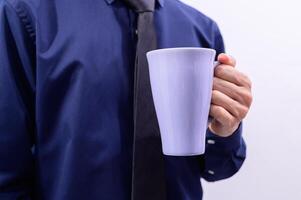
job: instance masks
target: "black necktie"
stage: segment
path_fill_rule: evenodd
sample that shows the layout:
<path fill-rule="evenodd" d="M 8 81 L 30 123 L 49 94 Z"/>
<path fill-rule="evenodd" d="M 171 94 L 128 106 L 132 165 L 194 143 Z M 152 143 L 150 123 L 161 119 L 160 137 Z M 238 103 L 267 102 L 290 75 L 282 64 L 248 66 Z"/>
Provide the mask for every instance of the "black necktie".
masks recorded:
<path fill-rule="evenodd" d="M 138 15 L 138 25 L 137 23 L 138 38 L 136 50 L 135 77 L 134 86 L 134 142 L 133 165 L 132 188 L 132 200 L 166 200 L 166 194 L 164 170 L 164 163 L 161 144 L 160 133 L 153 101 L 151 90 L 148 66 L 146 55 L 148 51 L 156 49 L 157 44 L 156 35 L 153 18 L 154 18 L 155 0 L 124 0 Z"/>

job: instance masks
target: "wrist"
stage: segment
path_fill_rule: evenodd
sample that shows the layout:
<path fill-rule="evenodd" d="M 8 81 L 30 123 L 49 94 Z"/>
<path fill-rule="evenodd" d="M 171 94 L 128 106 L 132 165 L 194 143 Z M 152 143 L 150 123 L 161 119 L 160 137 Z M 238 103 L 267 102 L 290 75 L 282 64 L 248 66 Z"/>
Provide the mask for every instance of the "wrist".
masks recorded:
<path fill-rule="evenodd" d="M 208 127 L 211 132 L 216 135 L 222 137 L 228 137 L 232 135 L 238 128 L 240 124 L 240 122 L 239 122 L 234 125 L 230 127 L 227 127 L 221 124 L 215 120 L 214 120 L 210 123 L 209 123 Z"/>

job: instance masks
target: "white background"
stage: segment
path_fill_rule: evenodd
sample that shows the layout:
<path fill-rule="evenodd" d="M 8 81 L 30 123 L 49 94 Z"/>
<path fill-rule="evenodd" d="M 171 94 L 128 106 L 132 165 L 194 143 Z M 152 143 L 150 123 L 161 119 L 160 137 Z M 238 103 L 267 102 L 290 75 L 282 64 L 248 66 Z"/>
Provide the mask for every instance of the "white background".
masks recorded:
<path fill-rule="evenodd" d="M 205 191 L 204 200 L 301 200 L 301 77 L 301 2 L 297 0 L 252 0 L 248 1 L 242 0 L 183 0 L 215 20 L 219 25 L 225 40 L 227 52 L 235 57 L 238 62 L 237 68 L 250 76 L 253 82 L 253 89 L 254 101 L 249 114 L 244 123 L 244 135 L 248 148 L 248 154 L 247 159 L 240 172 L 228 180 L 212 183 L 203 182 Z"/>

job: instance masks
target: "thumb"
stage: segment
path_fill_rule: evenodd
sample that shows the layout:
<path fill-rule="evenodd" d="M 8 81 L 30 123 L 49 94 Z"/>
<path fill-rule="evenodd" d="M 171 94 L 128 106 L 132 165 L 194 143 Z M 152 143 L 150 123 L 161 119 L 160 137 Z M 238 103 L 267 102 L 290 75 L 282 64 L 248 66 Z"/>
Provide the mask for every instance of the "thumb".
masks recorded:
<path fill-rule="evenodd" d="M 229 65 L 233 67 L 237 66 L 236 65 L 236 60 L 231 56 L 227 54 L 223 53 L 219 54 L 218 58 L 218 62 L 220 62 L 222 64 Z"/>

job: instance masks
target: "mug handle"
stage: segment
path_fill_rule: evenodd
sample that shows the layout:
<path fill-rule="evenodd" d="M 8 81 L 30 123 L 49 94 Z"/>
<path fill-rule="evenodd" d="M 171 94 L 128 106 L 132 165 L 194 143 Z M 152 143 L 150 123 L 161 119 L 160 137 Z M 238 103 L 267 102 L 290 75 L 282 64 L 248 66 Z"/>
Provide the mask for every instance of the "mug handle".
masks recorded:
<path fill-rule="evenodd" d="M 220 66 L 220 62 L 216 61 L 215 60 L 213 66 L 214 64 L 214 68 L 218 66 L 219 64 Z"/>
<path fill-rule="evenodd" d="M 218 66 L 219 64 L 220 66 L 220 62 L 216 61 L 215 61 L 213 65 L 214 68 Z M 212 120 L 213 118 L 209 115 L 208 118 L 208 125 Z"/>

